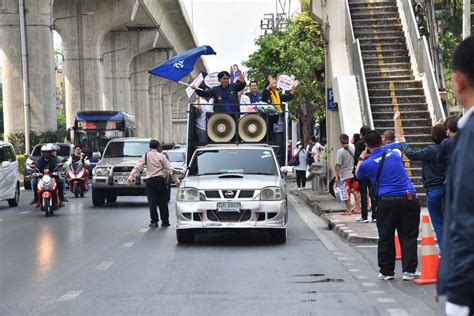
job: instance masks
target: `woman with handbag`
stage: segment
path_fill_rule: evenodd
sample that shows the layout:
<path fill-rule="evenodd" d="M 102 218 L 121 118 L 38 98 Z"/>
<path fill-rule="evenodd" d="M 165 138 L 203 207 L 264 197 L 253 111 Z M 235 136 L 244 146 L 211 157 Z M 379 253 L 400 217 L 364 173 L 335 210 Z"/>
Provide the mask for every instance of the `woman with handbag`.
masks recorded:
<path fill-rule="evenodd" d="M 304 149 L 304 145 L 302 141 L 298 141 L 296 144 L 296 147 L 293 152 L 293 156 L 291 161 L 295 171 L 296 175 L 297 189 L 300 190 L 304 189 L 306 184 L 306 171 L 307 167 L 306 156 L 306 150 Z"/>

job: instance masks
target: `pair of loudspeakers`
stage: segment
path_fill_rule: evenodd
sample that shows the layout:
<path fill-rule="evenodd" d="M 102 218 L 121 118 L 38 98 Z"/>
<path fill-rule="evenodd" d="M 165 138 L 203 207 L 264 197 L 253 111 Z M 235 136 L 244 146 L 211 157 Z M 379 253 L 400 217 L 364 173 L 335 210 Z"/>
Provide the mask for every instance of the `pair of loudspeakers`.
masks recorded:
<path fill-rule="evenodd" d="M 231 141 L 235 137 L 237 126 L 236 128 L 236 123 L 233 117 L 227 114 L 218 113 L 211 116 L 208 121 L 207 130 L 208 137 L 214 142 L 219 143 L 223 143 Z M 240 119 L 238 125 L 238 131 L 240 139 L 245 142 L 253 143 L 262 141 L 265 137 L 267 133 L 267 126 L 265 120 L 257 114 L 247 114 Z"/>

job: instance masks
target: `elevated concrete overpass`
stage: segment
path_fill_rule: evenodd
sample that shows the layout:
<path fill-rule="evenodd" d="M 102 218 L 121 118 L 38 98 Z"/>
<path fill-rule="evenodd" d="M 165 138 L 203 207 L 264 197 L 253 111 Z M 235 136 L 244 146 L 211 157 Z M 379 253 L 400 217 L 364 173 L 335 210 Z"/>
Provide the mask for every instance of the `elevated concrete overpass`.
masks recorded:
<path fill-rule="evenodd" d="M 72 127 L 75 113 L 81 110 L 122 110 L 136 116 L 138 136 L 157 137 L 164 142 L 185 141 L 185 125 L 182 119 L 187 100 L 183 86 L 151 76 L 145 71 L 174 55 L 198 45 L 182 4 L 180 0 L 53 0 L 30 0 L 25 3 L 26 24 L 30 82 L 31 114 L 31 130 L 39 132 L 56 130 L 55 85 L 53 54 L 53 29 L 60 33 L 63 43 L 67 127 Z M 18 0 L 0 1 L 0 49 L 2 64 L 5 134 L 24 132 L 23 95 L 21 80 L 21 54 Z M 205 69 L 205 65 L 199 60 L 192 76 Z"/>

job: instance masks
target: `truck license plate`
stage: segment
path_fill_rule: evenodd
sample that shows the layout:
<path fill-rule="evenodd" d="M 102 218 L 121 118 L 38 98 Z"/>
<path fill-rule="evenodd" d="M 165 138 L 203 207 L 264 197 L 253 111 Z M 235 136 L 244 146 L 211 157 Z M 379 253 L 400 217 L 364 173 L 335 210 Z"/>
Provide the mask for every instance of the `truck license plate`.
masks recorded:
<path fill-rule="evenodd" d="M 127 180 L 129 179 L 126 177 L 118 177 L 116 178 L 117 180 L 117 184 L 121 185 L 129 183 L 128 182 Z"/>
<path fill-rule="evenodd" d="M 241 205 L 241 203 L 239 202 L 217 202 L 217 211 L 220 212 L 236 212 L 240 213 Z"/>

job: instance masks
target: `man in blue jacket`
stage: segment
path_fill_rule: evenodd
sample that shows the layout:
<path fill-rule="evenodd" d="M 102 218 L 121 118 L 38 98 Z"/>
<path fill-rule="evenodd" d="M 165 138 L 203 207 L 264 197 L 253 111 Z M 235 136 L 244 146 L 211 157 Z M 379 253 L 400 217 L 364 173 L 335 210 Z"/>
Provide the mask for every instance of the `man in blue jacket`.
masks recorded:
<path fill-rule="evenodd" d="M 196 87 L 192 87 L 196 92 L 198 96 L 206 98 L 214 98 L 214 107 L 213 109 L 215 113 L 221 113 L 240 112 L 238 92 L 244 89 L 246 84 L 243 72 L 234 83 L 230 83 L 230 74 L 226 71 L 221 71 L 218 75 L 218 79 L 221 84 L 211 89 L 201 90 Z"/>
<path fill-rule="evenodd" d="M 462 42 L 454 52 L 452 64 L 452 76 L 453 88 L 457 101 L 465 108 L 465 113 L 458 123 L 458 132 L 456 136 L 456 145 L 449 164 L 447 179 L 447 189 L 445 221 L 443 236 L 443 253 L 440 266 L 438 280 L 438 293 L 447 297 L 446 308 L 446 315 L 469 315 L 474 312 L 474 210 L 472 198 L 474 194 L 474 138 L 474 65 L 473 59 L 474 53 L 474 37 L 470 36 Z"/>

